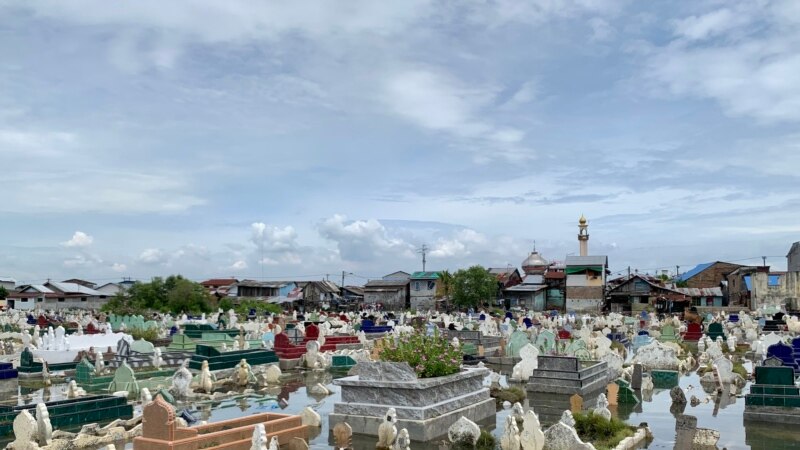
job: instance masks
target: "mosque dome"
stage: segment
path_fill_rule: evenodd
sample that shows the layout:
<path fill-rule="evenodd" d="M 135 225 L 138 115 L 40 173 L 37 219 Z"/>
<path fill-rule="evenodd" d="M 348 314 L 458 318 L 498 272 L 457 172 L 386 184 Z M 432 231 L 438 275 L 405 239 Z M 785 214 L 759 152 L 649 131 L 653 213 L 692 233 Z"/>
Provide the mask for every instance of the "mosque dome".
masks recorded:
<path fill-rule="evenodd" d="M 528 274 L 532 272 L 544 272 L 549 264 L 549 262 L 540 255 L 537 251 L 533 251 L 522 263 L 522 267 L 524 272 Z"/>

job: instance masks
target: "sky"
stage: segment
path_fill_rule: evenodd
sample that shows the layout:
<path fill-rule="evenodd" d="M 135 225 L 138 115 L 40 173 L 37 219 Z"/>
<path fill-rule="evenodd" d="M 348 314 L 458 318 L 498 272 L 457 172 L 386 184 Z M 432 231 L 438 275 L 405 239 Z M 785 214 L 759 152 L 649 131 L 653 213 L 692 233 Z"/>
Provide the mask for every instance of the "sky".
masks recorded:
<path fill-rule="evenodd" d="M 577 222 L 582 213 L 589 220 L 589 254 L 608 254 L 611 271 L 684 271 L 699 263 L 717 260 L 759 264 L 763 255 L 775 269 L 786 268 L 785 256 L 800 232 L 800 2 L 752 0 L 635 1 L 631 0 L 323 1 L 260 2 L 225 0 L 107 2 L 103 0 L 7 0 L 0 6 L 0 275 L 26 283 L 77 277 L 100 282 L 180 274 L 193 278 L 330 279 L 355 285 L 397 270 L 422 270 L 420 246 L 427 245 L 427 270 L 518 266 L 535 245 L 546 259 L 560 261 L 578 252 Z"/>

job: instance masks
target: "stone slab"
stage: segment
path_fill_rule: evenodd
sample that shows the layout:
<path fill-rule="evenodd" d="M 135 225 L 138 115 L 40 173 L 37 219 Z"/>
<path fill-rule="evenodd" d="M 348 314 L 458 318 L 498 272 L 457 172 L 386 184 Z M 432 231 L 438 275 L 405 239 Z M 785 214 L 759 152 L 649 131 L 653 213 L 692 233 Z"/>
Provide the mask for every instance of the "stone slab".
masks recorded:
<path fill-rule="evenodd" d="M 431 419 L 457 409 L 463 408 L 469 405 L 478 403 L 490 397 L 488 387 L 483 389 L 460 396 L 451 398 L 437 403 L 424 406 L 393 406 L 397 413 L 398 419 L 423 420 Z M 334 406 L 334 413 L 361 416 L 369 416 L 380 417 L 387 411 L 387 405 L 347 402 L 349 403 L 336 403 Z"/>
<path fill-rule="evenodd" d="M 406 428 L 413 441 L 429 442 L 445 436 L 450 426 L 463 416 L 475 422 L 479 422 L 485 419 L 494 418 L 496 414 L 495 399 L 489 398 L 480 402 L 450 412 L 435 418 L 424 420 L 417 420 L 399 419 L 396 425 L 398 429 Z M 329 416 L 329 425 L 331 429 L 341 422 L 346 422 L 351 426 L 353 433 L 373 436 L 377 436 L 377 430 L 383 419 L 382 415 L 378 417 L 340 414 L 332 412 Z"/>

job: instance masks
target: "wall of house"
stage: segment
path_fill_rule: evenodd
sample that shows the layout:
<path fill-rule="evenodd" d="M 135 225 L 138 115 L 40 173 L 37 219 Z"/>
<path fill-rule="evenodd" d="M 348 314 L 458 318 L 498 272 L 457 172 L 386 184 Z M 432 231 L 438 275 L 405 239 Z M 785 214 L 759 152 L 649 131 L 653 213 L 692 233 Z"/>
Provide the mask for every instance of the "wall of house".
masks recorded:
<path fill-rule="evenodd" d="M 790 272 L 800 272 L 800 242 L 795 242 L 792 246 L 787 256 L 787 260 L 788 266 L 787 270 Z"/>
<path fill-rule="evenodd" d="M 687 281 L 687 287 L 698 288 L 718 287 L 722 281 L 726 279 L 727 275 L 731 273 L 741 266 L 729 263 L 716 263 L 688 280 Z"/>
<path fill-rule="evenodd" d="M 8 292 L 12 292 L 13 291 L 15 287 L 15 283 L 14 282 L 6 281 L 0 281 L 0 286 L 5 287 Z"/>
<path fill-rule="evenodd" d="M 414 309 L 435 309 L 435 295 L 439 286 L 438 280 L 429 280 L 425 279 L 419 280 L 412 279 L 410 282 L 410 306 Z"/>
<path fill-rule="evenodd" d="M 374 304 L 379 303 L 383 304 L 385 309 L 401 309 L 405 307 L 405 290 L 399 290 L 397 291 L 382 291 L 378 292 L 372 291 L 365 291 L 364 296 L 364 303 L 369 304 Z"/>
<path fill-rule="evenodd" d="M 604 301 L 604 289 L 602 285 L 598 287 L 594 286 L 589 287 L 585 286 L 568 286 L 566 290 L 566 307 L 567 311 L 588 311 L 595 312 L 600 311 Z"/>
<path fill-rule="evenodd" d="M 569 288 L 571 286 L 575 287 L 604 286 L 604 280 L 602 275 L 589 273 L 590 274 L 582 273 L 577 274 L 568 274 L 566 278 L 566 284 Z"/>

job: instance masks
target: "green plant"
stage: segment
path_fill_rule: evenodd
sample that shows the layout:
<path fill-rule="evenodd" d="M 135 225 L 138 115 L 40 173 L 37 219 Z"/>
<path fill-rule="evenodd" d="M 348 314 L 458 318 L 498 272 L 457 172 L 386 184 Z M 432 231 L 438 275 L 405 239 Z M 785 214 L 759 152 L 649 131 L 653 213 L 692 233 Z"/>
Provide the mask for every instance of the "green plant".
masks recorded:
<path fill-rule="evenodd" d="M 474 446 L 471 442 L 458 441 L 452 444 L 451 450 L 495 450 L 497 447 L 496 439 L 490 432 L 483 430 Z"/>
<path fill-rule="evenodd" d="M 144 339 L 151 342 L 159 339 L 159 334 L 157 328 L 143 328 L 135 327 L 127 330 L 126 332 L 132 336 L 136 340 Z"/>
<path fill-rule="evenodd" d="M 502 405 L 503 402 L 508 401 L 511 403 L 522 402 L 526 397 L 526 392 L 525 390 L 515 386 L 506 389 L 500 388 L 490 388 L 490 396 L 496 399 L 496 405 L 498 406 Z"/>
<path fill-rule="evenodd" d="M 590 411 L 586 413 L 574 413 L 573 416 L 576 423 L 575 428 L 580 438 L 585 442 L 591 442 L 599 450 L 615 448 L 618 443 L 627 437 L 633 436 L 634 432 L 634 428 L 615 418 L 608 420 L 601 416 L 597 415 Z"/>
<path fill-rule="evenodd" d="M 481 266 L 476 265 L 465 270 L 463 269 L 456 272 L 453 276 L 452 296 L 453 302 L 457 305 L 465 307 L 476 307 L 481 305 L 485 302 L 494 302 L 498 288 L 497 278 L 486 269 Z"/>
<path fill-rule="evenodd" d="M 415 371 L 420 379 L 450 375 L 458 372 L 463 358 L 462 353 L 437 331 L 431 337 L 422 332 L 417 332 L 400 336 L 396 342 L 391 338 L 384 338 L 383 349 L 380 354 L 380 359 L 384 361 L 399 362 L 407 362 Z"/>

